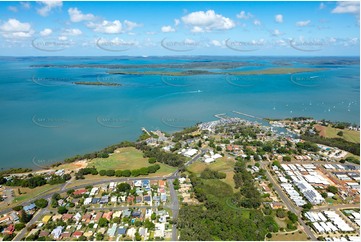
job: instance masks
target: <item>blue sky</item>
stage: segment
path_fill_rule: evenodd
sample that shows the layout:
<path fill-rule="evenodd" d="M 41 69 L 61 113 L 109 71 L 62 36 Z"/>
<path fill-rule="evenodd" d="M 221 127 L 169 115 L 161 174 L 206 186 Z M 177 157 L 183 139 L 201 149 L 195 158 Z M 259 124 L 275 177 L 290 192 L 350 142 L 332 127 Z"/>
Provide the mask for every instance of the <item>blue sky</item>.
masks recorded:
<path fill-rule="evenodd" d="M 138 56 L 165 55 L 283 55 L 300 56 L 305 55 L 318 56 L 360 55 L 360 33 L 359 29 L 360 7 L 358 1 L 348 2 L 157 2 L 76 2 L 56 1 L 14 2 L 0 2 L 0 50 L 2 56 L 37 56 L 60 55 L 89 56 L 125 55 Z"/>

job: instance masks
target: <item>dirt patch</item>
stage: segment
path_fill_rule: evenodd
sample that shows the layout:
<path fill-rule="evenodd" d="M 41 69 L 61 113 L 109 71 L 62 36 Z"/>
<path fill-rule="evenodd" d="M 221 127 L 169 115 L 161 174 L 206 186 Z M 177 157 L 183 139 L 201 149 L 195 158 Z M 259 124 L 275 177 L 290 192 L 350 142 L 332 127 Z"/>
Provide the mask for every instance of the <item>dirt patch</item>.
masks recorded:
<path fill-rule="evenodd" d="M 325 137 L 326 135 L 326 127 L 325 127 L 321 125 L 316 125 L 314 126 L 316 130 L 317 131 L 318 131 L 320 136 Z"/>

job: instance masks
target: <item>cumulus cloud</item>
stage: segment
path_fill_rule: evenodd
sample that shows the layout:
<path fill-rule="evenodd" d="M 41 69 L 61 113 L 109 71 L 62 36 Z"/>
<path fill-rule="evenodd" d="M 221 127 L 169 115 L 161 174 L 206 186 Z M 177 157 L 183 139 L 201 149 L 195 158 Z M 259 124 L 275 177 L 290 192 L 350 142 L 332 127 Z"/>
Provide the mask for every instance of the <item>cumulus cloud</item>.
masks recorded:
<path fill-rule="evenodd" d="M 331 11 L 331 13 L 340 14 L 351 14 L 355 15 L 356 18 L 359 26 L 360 22 L 360 3 L 357 1 L 350 1 L 348 2 L 337 2 L 337 6 Z"/>
<path fill-rule="evenodd" d="M 276 15 L 275 16 L 275 21 L 279 23 L 283 23 L 283 15 L 279 14 L 278 14 Z"/>
<path fill-rule="evenodd" d="M 180 20 L 178 19 L 174 19 L 174 26 L 178 26 L 180 24 Z"/>
<path fill-rule="evenodd" d="M 360 3 L 357 1 L 351 1 L 347 2 L 338 2 L 336 7 L 330 12 L 335 13 L 341 14 L 344 13 L 359 14 L 360 10 Z"/>
<path fill-rule="evenodd" d="M 235 23 L 229 18 L 223 16 L 219 14 L 216 14 L 214 10 L 209 10 L 205 12 L 203 11 L 193 12 L 186 15 L 181 18 L 182 22 L 187 25 L 191 27 L 191 31 L 194 32 L 210 32 L 216 30 L 226 30 L 231 29 L 235 27 Z"/>
<path fill-rule="evenodd" d="M 32 28 L 30 23 L 26 23 L 26 22 L 23 23 L 16 19 L 9 19 L 1 25 L 0 26 L 0 31 L 5 38 L 25 38 L 30 37 L 34 34 L 34 30 Z"/>
<path fill-rule="evenodd" d="M 127 31 L 130 31 L 137 27 L 139 27 L 142 25 L 131 21 L 125 20 L 124 23 L 125 27 Z"/>
<path fill-rule="evenodd" d="M 209 43 L 211 43 L 211 45 L 219 47 L 223 46 L 221 45 L 223 44 L 219 41 L 217 40 L 213 40 Z"/>
<path fill-rule="evenodd" d="M 51 35 L 52 33 L 52 29 L 46 28 L 44 29 L 41 31 L 40 30 L 40 35 L 44 37 L 47 36 Z"/>
<path fill-rule="evenodd" d="M 103 20 L 103 21 L 99 23 L 89 22 L 87 25 L 87 27 L 92 29 L 96 32 L 108 34 L 118 34 L 122 32 L 122 23 L 118 20 L 111 21 Z"/>
<path fill-rule="evenodd" d="M 306 26 L 312 22 L 310 20 L 306 20 L 304 21 L 300 21 L 296 22 L 296 25 L 300 27 L 302 27 Z"/>
<path fill-rule="evenodd" d="M 241 11 L 238 15 L 237 13 L 237 18 L 242 19 L 248 19 L 253 17 L 254 16 L 250 13 L 248 12 L 247 14 L 245 11 Z"/>
<path fill-rule="evenodd" d="M 76 8 L 69 8 L 68 11 L 68 13 L 70 17 L 71 22 L 91 21 L 95 19 L 95 17 L 94 15 L 89 13 L 90 14 L 84 14 L 79 10 Z"/>
<path fill-rule="evenodd" d="M 66 29 L 63 31 L 63 35 L 72 36 L 77 36 L 82 34 L 82 31 L 78 29 L 74 29 L 75 28 L 71 29 Z"/>
<path fill-rule="evenodd" d="M 165 33 L 174 32 L 175 32 L 175 29 L 168 25 L 169 26 L 163 26 L 161 27 L 161 31 Z"/>
<path fill-rule="evenodd" d="M 282 32 L 277 29 L 275 29 L 272 33 L 273 36 L 277 36 L 282 35 Z"/>
<path fill-rule="evenodd" d="M 38 14 L 45 17 L 46 15 L 47 17 L 52 10 L 52 9 L 57 8 L 61 8 L 63 3 L 61 2 L 63 1 L 39 1 L 38 3 L 42 5 L 42 7 L 38 9 L 37 10 Z"/>
<path fill-rule="evenodd" d="M 253 21 L 253 24 L 257 26 L 260 26 L 261 25 L 261 21 L 256 19 L 256 20 Z"/>

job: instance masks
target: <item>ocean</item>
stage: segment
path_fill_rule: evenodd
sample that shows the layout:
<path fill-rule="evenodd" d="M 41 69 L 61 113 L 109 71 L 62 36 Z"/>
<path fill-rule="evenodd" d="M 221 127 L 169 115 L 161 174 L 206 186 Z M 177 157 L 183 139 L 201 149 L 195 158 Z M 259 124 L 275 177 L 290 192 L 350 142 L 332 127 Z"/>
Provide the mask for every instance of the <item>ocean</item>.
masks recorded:
<path fill-rule="evenodd" d="M 232 111 L 236 111 L 262 118 L 279 118 L 304 116 L 336 121 L 345 121 L 360 125 L 360 88 L 359 57 L 223 57 L 196 57 L 0 57 L 0 84 L 1 88 L 0 103 L 0 138 L 0 169 L 19 167 L 39 168 L 39 164 L 46 165 L 60 161 L 65 158 L 94 151 L 124 140 L 134 141 L 141 133 L 141 127 L 151 130 L 158 129 L 168 132 L 173 132 L 200 122 L 215 120 L 214 114 L 225 113 L 232 117 L 248 118 Z M 197 69 L 221 73 L 216 75 L 211 74 L 186 76 L 136 75 L 109 75 L 105 65 L 147 65 L 131 71 L 183 71 L 179 67 L 166 69 L 165 65 L 172 63 L 211 63 L 213 62 L 245 62 L 244 66 L 227 69 L 204 65 Z M 229 71 L 245 71 L 287 67 L 298 68 L 324 68 L 314 72 L 287 74 L 232 76 L 222 73 Z M 97 86 L 75 85 L 74 81 L 109 82 L 122 84 L 122 86 Z M 97 65 L 93 67 L 86 66 L 81 67 L 73 65 L 92 65 Z"/>

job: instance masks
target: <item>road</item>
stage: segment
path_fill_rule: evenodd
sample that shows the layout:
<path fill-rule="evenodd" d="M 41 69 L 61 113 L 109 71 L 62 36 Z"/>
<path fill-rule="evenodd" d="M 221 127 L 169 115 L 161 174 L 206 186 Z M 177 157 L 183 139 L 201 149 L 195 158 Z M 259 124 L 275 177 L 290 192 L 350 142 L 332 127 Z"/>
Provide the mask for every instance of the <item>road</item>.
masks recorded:
<path fill-rule="evenodd" d="M 31 225 L 35 223 L 35 222 L 40 220 L 38 219 L 44 214 L 50 212 L 46 209 L 39 209 L 32 218 L 27 224 L 27 225 Z M 21 241 L 24 237 L 27 232 L 27 227 L 29 226 L 25 226 L 14 238 L 13 241 Z"/>
<path fill-rule="evenodd" d="M 66 188 L 61 191 L 65 192 L 72 189 L 76 189 L 83 188 L 89 185 L 98 185 L 106 183 L 115 182 L 123 182 L 137 180 L 156 180 L 169 179 L 173 179 L 178 178 L 172 174 L 171 176 L 161 177 L 143 178 L 145 177 L 139 178 L 116 178 L 107 180 L 95 181 L 91 181 L 88 183 L 83 184 L 69 188 Z M 48 199 L 52 197 L 53 193 L 49 194 L 36 196 L 30 200 L 20 204 L 18 204 L 23 206 L 31 204 L 33 202 L 38 199 L 45 198 L 43 199 Z M 0 215 L 5 214 L 12 211 L 12 208 L 8 208 L 3 210 L 0 212 Z"/>
<path fill-rule="evenodd" d="M 174 179 L 169 179 L 167 180 L 170 192 L 171 200 L 171 206 L 173 220 L 172 229 L 172 241 L 176 241 L 178 239 L 177 236 L 177 222 L 179 210 L 179 203 L 178 199 L 173 183 Z"/>
<path fill-rule="evenodd" d="M 266 167 L 265 166 L 264 162 L 261 162 L 261 164 L 262 168 L 266 170 L 266 175 L 268 179 L 273 185 L 273 187 L 276 191 L 280 197 L 283 202 L 290 211 L 298 215 L 298 220 L 299 224 L 303 226 L 305 232 L 311 239 L 313 241 L 317 240 L 317 239 L 313 233 L 301 218 L 300 214 L 300 210 L 294 206 L 292 202 L 289 200 L 288 196 L 284 193 L 282 189 L 274 179 L 270 173 L 269 172 L 268 168 Z"/>

